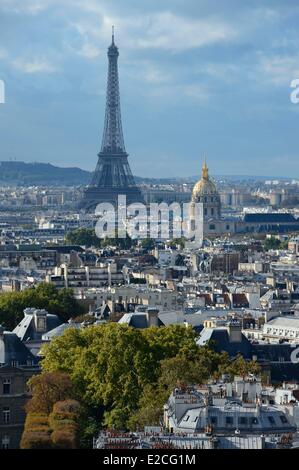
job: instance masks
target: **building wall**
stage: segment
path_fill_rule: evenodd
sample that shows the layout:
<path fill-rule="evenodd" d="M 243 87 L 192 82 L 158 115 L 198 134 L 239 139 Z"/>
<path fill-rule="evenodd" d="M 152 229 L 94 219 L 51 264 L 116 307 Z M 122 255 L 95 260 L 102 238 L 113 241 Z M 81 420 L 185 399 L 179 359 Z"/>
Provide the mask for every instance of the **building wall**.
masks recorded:
<path fill-rule="evenodd" d="M 29 378 L 39 372 L 39 368 L 19 368 L 4 366 L 0 368 L 0 449 L 6 448 L 13 449 L 18 449 L 19 447 L 25 420 L 25 405 L 30 397 L 27 385 Z M 9 393 L 5 389 L 5 381 L 11 381 Z M 5 417 L 7 408 L 9 411 L 9 419 L 7 423 Z"/>

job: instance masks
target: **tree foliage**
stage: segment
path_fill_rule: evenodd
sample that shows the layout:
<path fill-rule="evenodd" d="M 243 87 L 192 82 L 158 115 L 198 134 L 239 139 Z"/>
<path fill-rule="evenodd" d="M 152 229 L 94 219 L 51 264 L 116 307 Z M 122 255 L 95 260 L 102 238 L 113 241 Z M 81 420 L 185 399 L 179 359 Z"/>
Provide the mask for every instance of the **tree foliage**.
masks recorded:
<path fill-rule="evenodd" d="M 104 422 L 108 426 L 125 427 L 129 418 L 138 406 L 140 396 L 145 385 L 156 381 L 159 373 L 159 366 L 162 359 L 175 356 L 183 349 L 196 348 L 194 333 L 192 329 L 176 325 L 161 329 L 154 327 L 144 330 L 133 329 L 125 325 L 111 323 L 99 326 L 92 326 L 82 330 L 68 329 L 61 337 L 55 338 L 45 350 L 45 357 L 42 363 L 44 370 L 51 371 L 61 370 L 69 374 L 74 384 L 74 389 L 82 399 L 86 406 L 105 407 Z"/>
<path fill-rule="evenodd" d="M 78 447 L 79 427 L 81 408 L 79 403 L 75 400 L 67 400 L 63 401 L 60 401 L 54 404 L 52 412 L 49 417 L 49 423 L 52 430 L 51 439 L 55 448 L 66 449 L 74 449 Z"/>
<path fill-rule="evenodd" d="M 155 246 L 155 240 L 151 238 L 146 238 L 141 241 L 141 245 L 144 250 L 148 252 L 149 251 L 153 250 L 153 249 Z"/>
<path fill-rule="evenodd" d="M 27 414 L 25 422 L 24 430 L 21 441 L 20 446 L 21 449 L 47 449 L 52 448 L 52 444 L 50 435 L 51 431 L 48 421 L 48 417 L 47 413 L 36 413 L 32 412 Z"/>
<path fill-rule="evenodd" d="M 124 250 L 129 249 L 137 243 L 129 237 L 127 233 L 125 237 L 117 237 L 111 238 L 107 237 L 102 239 L 97 236 L 94 229 L 84 228 L 80 228 L 67 233 L 65 241 L 69 244 L 89 247 L 104 248 L 110 246 L 114 246 L 118 248 Z"/>
<path fill-rule="evenodd" d="M 83 308 L 76 300 L 73 295 L 73 290 L 64 288 L 58 290 L 53 284 L 47 283 L 40 283 L 38 286 L 30 288 L 20 292 L 13 292 L 0 294 L 0 323 L 8 329 L 13 329 L 22 319 L 24 309 L 28 307 L 46 309 L 49 313 L 58 315 L 63 322 L 67 320 L 71 317 L 77 316 L 83 313 Z"/>
<path fill-rule="evenodd" d="M 72 382 L 70 378 L 65 372 L 58 371 L 51 372 L 33 376 L 28 382 L 29 389 L 32 395 L 32 397 L 26 406 L 26 411 L 29 413 L 41 413 L 47 415 L 51 412 L 54 405 L 57 402 L 74 396 Z"/>
<path fill-rule="evenodd" d="M 288 247 L 288 241 L 282 241 L 279 239 L 273 236 L 269 237 L 271 238 L 266 238 L 265 242 L 264 243 L 264 247 L 266 251 L 272 250 L 287 249 Z"/>
<path fill-rule="evenodd" d="M 241 374 L 259 371 L 256 363 L 246 361 L 238 356 L 235 361 L 231 361 L 227 353 L 218 353 L 208 346 L 199 348 L 196 344 L 196 334 L 192 328 L 179 325 L 172 325 L 160 328 L 154 327 L 142 330 L 132 328 L 126 325 L 108 323 L 103 325 L 96 325 L 81 330 L 67 329 L 62 336 L 54 339 L 44 350 L 45 357 L 41 363 L 44 371 L 63 371 L 69 375 L 73 383 L 74 397 L 80 397 L 87 413 L 85 424 L 91 432 L 95 432 L 95 410 L 97 414 L 96 423 L 117 429 L 135 429 L 137 425 L 152 424 L 159 424 L 162 408 L 172 389 L 178 383 L 203 383 L 212 376 L 217 377 L 224 373 Z M 90 431 L 86 431 L 86 437 Z"/>
<path fill-rule="evenodd" d="M 54 372 L 45 372 L 30 379 L 28 383 L 32 396 L 26 406 L 27 413 L 24 430 L 21 441 L 21 449 L 56 448 L 66 448 L 73 449 L 78 447 L 79 443 L 80 427 L 82 411 L 80 403 L 72 398 L 74 395 L 72 383 L 69 376 L 63 372 L 58 371 Z"/>
<path fill-rule="evenodd" d="M 101 245 L 101 241 L 97 236 L 94 229 L 83 228 L 79 228 L 77 229 L 72 231 L 68 233 L 67 234 L 65 240 L 67 244 L 83 246 L 90 247 L 100 247 Z"/>
<path fill-rule="evenodd" d="M 168 246 L 173 247 L 179 246 L 183 249 L 185 246 L 185 238 L 183 237 L 179 238 L 176 238 L 172 239 L 169 243 L 168 241 Z"/>

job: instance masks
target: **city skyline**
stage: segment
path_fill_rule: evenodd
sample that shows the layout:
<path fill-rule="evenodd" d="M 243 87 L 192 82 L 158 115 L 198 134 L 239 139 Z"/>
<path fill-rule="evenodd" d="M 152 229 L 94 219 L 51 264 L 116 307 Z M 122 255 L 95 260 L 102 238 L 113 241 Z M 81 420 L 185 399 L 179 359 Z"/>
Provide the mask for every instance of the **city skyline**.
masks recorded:
<path fill-rule="evenodd" d="M 74 2 L 47 0 L 31 0 L 25 3 L 16 0 L 0 4 L 2 39 L 0 51 L 0 78 L 5 82 L 6 102 L 0 106 L 1 134 L 1 160 L 16 160 L 48 162 L 60 166 L 75 166 L 92 171 L 95 166 L 102 136 L 106 81 L 106 50 L 111 34 L 111 26 L 115 23 L 117 43 L 120 48 L 119 66 L 125 139 L 133 175 L 155 177 L 186 177 L 199 173 L 203 153 L 207 153 L 211 174 L 249 175 L 299 177 L 297 139 L 299 105 L 292 104 L 290 82 L 299 77 L 298 36 L 296 29 L 299 11 L 295 1 L 288 1 L 282 6 L 276 1 L 252 2 L 251 9 L 232 0 L 220 7 L 214 2 L 165 2 L 162 8 L 155 2 L 143 2 L 142 7 L 132 0 L 124 7 L 121 2 Z"/>

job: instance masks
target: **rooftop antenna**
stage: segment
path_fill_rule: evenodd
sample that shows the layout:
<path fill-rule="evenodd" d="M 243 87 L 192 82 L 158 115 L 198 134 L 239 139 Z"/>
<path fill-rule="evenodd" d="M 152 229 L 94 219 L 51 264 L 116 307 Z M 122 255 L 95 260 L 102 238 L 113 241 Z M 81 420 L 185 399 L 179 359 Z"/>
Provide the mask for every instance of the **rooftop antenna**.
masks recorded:
<path fill-rule="evenodd" d="M 114 44 L 114 25 L 112 25 L 112 44 Z"/>

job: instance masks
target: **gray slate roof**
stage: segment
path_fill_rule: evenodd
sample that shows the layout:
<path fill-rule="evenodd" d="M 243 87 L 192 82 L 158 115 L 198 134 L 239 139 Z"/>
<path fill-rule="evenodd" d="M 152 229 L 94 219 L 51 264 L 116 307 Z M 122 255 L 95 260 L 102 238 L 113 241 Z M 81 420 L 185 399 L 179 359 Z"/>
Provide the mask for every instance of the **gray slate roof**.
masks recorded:
<path fill-rule="evenodd" d="M 214 341 L 214 349 L 218 352 L 224 351 L 228 353 L 230 357 L 234 357 L 240 354 L 246 359 L 252 359 L 252 346 L 249 340 L 242 334 L 241 337 L 241 342 L 230 342 L 229 337 L 229 333 L 227 328 L 221 327 L 214 328 L 204 328 L 201 333 L 200 337 L 197 341 L 198 346 L 202 346 L 209 341 Z"/>
<path fill-rule="evenodd" d="M 244 217 L 244 222 L 255 223 L 292 223 L 296 222 L 296 220 L 292 214 L 286 213 L 247 213 Z"/>
<path fill-rule="evenodd" d="M 147 314 L 143 312 L 136 312 L 132 313 L 125 313 L 118 323 L 122 324 L 126 324 L 133 327 L 143 329 L 141 328 L 146 328 L 150 325 L 148 325 L 148 321 Z M 160 315 L 158 318 L 158 326 L 164 326 L 164 325 L 160 319 Z"/>
<path fill-rule="evenodd" d="M 15 333 L 7 331 L 0 331 L 0 365 L 12 365 L 13 362 L 19 365 L 37 365 L 38 361 L 32 354 L 29 350 L 22 342 Z"/>
<path fill-rule="evenodd" d="M 72 323 L 65 323 L 61 324 L 55 328 L 42 335 L 42 340 L 47 341 L 52 340 L 53 338 L 61 336 L 64 332 L 66 330 L 70 328 L 82 329 L 82 324 L 80 323 L 70 322 Z"/>
<path fill-rule="evenodd" d="M 34 321 L 34 315 L 29 315 L 27 314 L 15 328 L 13 331 L 22 341 L 33 340 L 41 339 L 43 333 L 38 333 L 35 328 Z M 46 326 L 47 332 L 57 327 L 61 323 L 57 315 L 47 313 L 46 318 Z"/>

